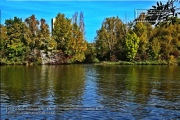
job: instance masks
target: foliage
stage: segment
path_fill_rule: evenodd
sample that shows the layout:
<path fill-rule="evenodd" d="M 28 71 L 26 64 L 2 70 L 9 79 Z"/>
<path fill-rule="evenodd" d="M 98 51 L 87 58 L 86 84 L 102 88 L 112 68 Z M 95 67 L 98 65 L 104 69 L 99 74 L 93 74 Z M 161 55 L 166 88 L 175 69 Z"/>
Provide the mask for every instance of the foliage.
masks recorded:
<path fill-rule="evenodd" d="M 149 49 L 149 38 L 153 29 L 150 23 L 144 22 L 136 22 L 136 24 L 134 26 L 133 30 L 137 35 L 138 36 L 140 41 L 139 44 L 138 52 L 140 56 L 139 59 L 144 60 L 145 60 L 148 58 L 143 56 L 147 54 L 147 50 Z M 145 19 L 143 18 L 142 18 L 141 14 L 138 19 Z"/>
<path fill-rule="evenodd" d="M 178 60 L 172 55 L 170 55 L 169 60 L 168 62 L 170 62 L 168 63 L 173 65 L 174 64 L 178 64 Z"/>
<path fill-rule="evenodd" d="M 124 25 L 122 21 L 117 17 L 112 17 L 110 18 L 106 18 L 102 24 L 101 28 L 97 31 L 97 35 L 95 39 L 96 39 L 96 45 L 97 53 L 100 59 L 103 60 L 110 60 L 111 56 L 115 55 L 117 43 L 119 43 L 125 35 L 122 30 L 124 29 Z"/>
<path fill-rule="evenodd" d="M 52 32 L 53 38 L 57 43 L 57 49 L 60 50 L 60 49 L 64 51 L 66 50 L 65 46 L 66 46 L 68 41 L 71 39 L 71 35 L 72 29 L 71 20 L 67 18 L 66 18 L 64 14 L 58 13 L 55 19 L 54 27 Z"/>
<path fill-rule="evenodd" d="M 26 37 L 24 33 L 25 33 L 29 30 L 27 28 L 20 18 L 14 17 L 14 19 L 10 19 L 6 20 L 5 24 L 7 29 L 6 33 L 7 34 L 2 36 L 3 44 L 4 57 L 11 61 L 14 60 L 16 61 L 19 60 L 23 61 L 23 59 L 25 55 L 25 54 L 28 50 L 28 46 L 26 46 L 26 44 L 29 39 L 30 38 Z M 9 37 L 4 37 L 4 36 L 8 36 Z"/>
<path fill-rule="evenodd" d="M 139 41 L 140 41 L 138 36 L 133 32 L 134 33 L 128 33 L 125 40 L 126 55 L 126 56 L 128 60 L 132 61 L 135 57 L 138 50 L 139 45 Z"/>
<path fill-rule="evenodd" d="M 83 22 L 82 13 L 80 15 L 80 24 L 78 27 L 77 18 L 72 18 L 75 19 L 74 22 L 71 22 L 71 19 L 65 18 L 65 15 L 59 13 L 56 18 L 54 25 L 53 33 L 53 37 L 57 43 L 57 49 L 62 50 L 66 55 L 70 56 L 71 59 L 69 60 L 72 62 L 82 62 L 85 58 L 85 52 L 87 48 L 87 44 L 84 38 L 84 23 L 81 22 Z M 77 15 L 73 15 L 76 17 L 77 17 Z"/>
<path fill-rule="evenodd" d="M 151 43 L 150 47 L 152 51 L 151 52 L 151 56 L 152 56 L 154 60 L 158 59 L 158 55 L 159 55 L 161 49 L 161 45 L 157 38 L 154 38 Z"/>
<path fill-rule="evenodd" d="M 37 47 L 39 47 L 39 40 L 38 35 L 39 29 L 38 28 L 39 22 L 36 18 L 35 15 L 31 15 L 31 16 L 25 19 L 25 23 L 26 25 L 29 29 L 27 30 L 29 30 L 27 34 L 29 35 L 30 39 L 28 42 L 28 46 L 29 45 L 31 49 L 33 49 Z"/>
<path fill-rule="evenodd" d="M 87 49 L 85 53 L 85 58 L 86 56 L 85 62 L 88 63 L 96 63 L 100 61 L 96 58 L 97 55 L 95 45 L 95 43 L 90 43 L 88 44 L 87 45 Z"/>
<path fill-rule="evenodd" d="M 180 25 L 178 24 L 174 24 L 176 25 L 170 25 L 166 27 L 165 26 L 159 27 L 155 27 L 157 28 L 153 29 L 153 35 L 149 38 L 150 44 L 150 50 L 153 50 L 149 53 L 153 52 L 153 56 L 151 53 L 151 57 L 152 55 L 154 59 L 157 59 L 158 56 L 161 55 L 161 59 L 169 60 L 168 59 L 170 54 L 176 49 L 178 49 L 178 44 L 180 40 L 178 37 L 180 34 Z"/>
<path fill-rule="evenodd" d="M 55 40 L 54 42 L 50 37 L 50 33 L 48 23 L 47 25 L 45 19 L 41 19 L 40 22 L 40 29 L 38 31 L 38 39 L 37 43 L 38 41 L 37 47 L 40 49 L 54 49 L 56 46 Z"/>
<path fill-rule="evenodd" d="M 151 64 L 155 65 L 160 64 L 164 65 L 171 64 L 180 64 L 180 18 L 178 18 L 179 10 L 175 5 L 179 5 L 175 2 L 178 0 L 170 0 L 165 4 L 160 3 L 162 2 L 157 2 L 157 6 L 153 6 L 153 8 L 148 10 L 148 14 L 142 13 L 133 22 L 127 23 L 123 23 L 119 17 L 113 17 L 105 18 L 102 24 L 100 29 L 96 31 L 97 33 L 94 43 L 88 43 L 85 38 L 85 29 L 84 16 L 83 12 L 77 13 L 79 12 L 75 12 L 72 18 L 70 19 L 65 16 L 65 14 L 58 13 L 53 26 L 52 35 L 50 35 L 49 26 L 44 18 L 38 20 L 34 14 L 24 20 L 23 22 L 21 18 L 16 17 L 5 20 L 4 24 L 0 25 L 0 59 L 1 57 L 0 64 L 25 64 L 29 65 L 34 64 L 42 64 L 43 54 L 40 52 L 44 51 L 45 56 L 50 64 L 79 63 L 79 62 L 94 63 L 104 61 L 103 64 L 110 64 L 147 65 Z M 160 14 L 152 13 L 152 11 L 157 11 L 161 10 Z M 149 20 L 158 20 L 158 22 L 153 22 Z M 106 61 L 111 61 L 110 63 Z"/>
<path fill-rule="evenodd" d="M 4 45 L 5 47 L 7 42 L 8 37 L 6 33 L 7 33 L 7 29 L 6 26 L 2 25 L 0 25 L 0 30 L 1 30 L 0 34 L 1 32 L 0 38 L 1 42 L 0 40 L 0 50 L 3 50 L 4 49 Z"/>
<path fill-rule="evenodd" d="M 177 3 L 178 7 L 180 3 L 176 0 L 167 0 L 169 1 L 165 4 L 164 4 L 161 2 L 157 2 L 157 5 L 156 6 L 152 6 L 152 8 L 147 11 L 147 15 L 146 20 L 147 20 L 152 24 L 157 26 L 160 25 L 166 25 L 175 24 L 177 21 L 178 14 L 180 14 L 180 11 L 179 10 L 180 8 L 175 8 L 177 7 L 175 6 Z"/>
<path fill-rule="evenodd" d="M 70 40 L 68 41 L 65 52 L 66 53 L 70 56 L 72 56 L 72 59 L 70 59 L 74 62 L 77 61 L 82 62 L 85 58 L 85 52 L 87 48 L 87 44 L 83 37 L 83 33 L 80 30 L 80 29 L 76 23 L 73 24 L 72 32 L 72 36 Z"/>

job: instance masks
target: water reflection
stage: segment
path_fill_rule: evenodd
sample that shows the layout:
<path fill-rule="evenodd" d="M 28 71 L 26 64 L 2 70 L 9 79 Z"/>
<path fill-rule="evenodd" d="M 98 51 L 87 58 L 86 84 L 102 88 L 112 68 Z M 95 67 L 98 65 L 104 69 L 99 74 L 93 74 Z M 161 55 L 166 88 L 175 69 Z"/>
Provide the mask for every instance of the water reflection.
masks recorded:
<path fill-rule="evenodd" d="M 55 104 L 61 104 L 63 103 L 68 105 L 73 104 L 81 104 L 81 97 L 83 92 L 85 76 L 84 70 L 83 66 L 72 65 L 70 66 L 62 66 L 56 67 L 55 66 L 54 71 L 50 70 L 51 73 L 49 77 L 50 78 L 52 79 L 52 83 L 55 99 Z M 76 103 L 77 102 L 79 103 Z"/>
<path fill-rule="evenodd" d="M 102 98 L 101 102 L 108 110 L 108 112 L 111 111 L 113 117 L 118 118 L 136 118 L 140 119 L 148 117 L 154 119 L 153 116 L 158 117 L 159 115 L 161 119 L 170 116 L 173 118 L 178 118 L 180 107 L 180 77 L 179 73 L 180 73 L 180 66 L 96 66 L 96 71 L 98 75 L 98 86 L 99 90 L 97 91 L 101 94 Z M 161 115 L 157 114 L 160 110 Z M 153 109 L 155 111 L 152 113 Z"/>
<path fill-rule="evenodd" d="M 6 108 L 7 106 L 16 107 L 22 106 L 25 107 L 38 107 L 42 106 L 51 107 L 65 106 L 66 104 L 69 108 L 72 105 L 77 105 L 81 104 L 81 98 L 83 91 L 85 77 L 84 70 L 83 66 L 71 65 L 72 66 L 67 65 L 65 66 L 60 66 L 7 66 L 2 66 L 1 69 L 1 95 L 2 97 L 1 102 L 3 105 L 3 111 L 2 111 L 5 116 Z"/>
<path fill-rule="evenodd" d="M 91 65 L 60 65 L 58 66 L 1 66 L 1 113 L 3 113 L 0 118 L 24 119 L 22 118 L 33 119 L 45 119 L 50 118 L 54 119 L 58 118 L 71 119 L 125 119 L 163 119 L 167 118 L 168 119 L 179 118 L 180 104 L 180 66 L 121 66 L 115 65 L 111 66 Z M 7 115 L 6 106 L 12 106 L 17 107 L 21 106 L 26 107 L 26 106 L 57 107 L 61 108 L 66 107 L 103 107 L 103 110 L 94 110 L 88 111 L 84 109 L 80 110 L 72 110 L 58 111 L 58 113 L 54 115 L 48 114 L 41 114 L 33 117 L 30 115 Z"/>

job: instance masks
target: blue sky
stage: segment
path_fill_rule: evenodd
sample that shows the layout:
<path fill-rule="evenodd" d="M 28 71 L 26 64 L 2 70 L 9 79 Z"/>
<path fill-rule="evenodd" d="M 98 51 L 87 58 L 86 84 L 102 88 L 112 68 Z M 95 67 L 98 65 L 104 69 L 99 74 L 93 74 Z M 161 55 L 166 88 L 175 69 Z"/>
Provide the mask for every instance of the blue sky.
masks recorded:
<path fill-rule="evenodd" d="M 55 17 L 59 13 L 63 13 L 67 16 L 65 17 L 71 18 L 73 14 L 77 11 L 78 12 L 82 11 L 84 13 L 84 17 L 86 34 L 86 39 L 89 43 L 90 42 L 94 41 L 94 37 L 96 36 L 96 30 L 100 29 L 102 23 L 105 18 L 109 17 L 118 16 L 121 20 L 125 21 L 125 16 L 127 16 L 127 21 L 134 20 L 135 16 L 135 9 L 147 9 L 151 8 L 151 6 L 156 4 L 156 0 L 143 1 L 145 0 L 138 1 L 132 0 L 134 1 L 123 1 L 119 0 L 113 1 L 101 1 L 103 0 L 98 1 L 92 0 L 93 1 L 87 0 L 89 1 L 83 0 L 80 1 L 76 0 L 72 1 L 68 0 L 69 1 L 53 0 L 55 1 L 47 0 L 0 0 L 1 18 L 1 24 L 4 24 L 5 20 L 5 19 L 14 18 L 14 16 L 16 16 L 20 18 L 24 21 L 24 19 L 34 14 L 39 21 L 43 17 L 49 25 L 51 30 L 51 19 Z"/>

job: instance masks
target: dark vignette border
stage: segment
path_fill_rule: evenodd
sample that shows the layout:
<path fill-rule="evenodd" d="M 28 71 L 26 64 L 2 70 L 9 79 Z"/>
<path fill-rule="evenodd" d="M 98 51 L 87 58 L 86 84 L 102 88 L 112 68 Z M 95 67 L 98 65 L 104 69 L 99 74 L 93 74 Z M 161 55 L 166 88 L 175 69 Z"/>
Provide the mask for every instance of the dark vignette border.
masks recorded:
<path fill-rule="evenodd" d="M 0 85 L 0 103 L 1 103 L 1 85 Z M 1 25 L 1 9 L 0 9 L 0 25 Z M 3 115 L 1 114 L 1 110 L 3 110 L 1 109 L 1 105 L 0 105 L 0 114 Z M 1 29 L 0 29 L 0 38 L 1 38 Z M 0 77 L 1 77 L 1 70 L 0 70 Z M 1 61 L 1 57 L 0 57 L 0 61 Z M 0 79 L 0 82 L 1 82 L 1 79 Z M 1 42 L 1 39 L 0 42 Z M 1 68 L 0 68 L 1 69 Z"/>
<path fill-rule="evenodd" d="M 1 103 L 1 85 L 0 85 L 0 103 Z M 0 9 L 0 25 L 1 25 L 1 9 Z M 0 114 L 3 115 L 1 114 L 1 110 L 3 110 L 1 109 L 1 105 L 0 105 Z M 1 38 L 1 28 L 0 28 L 0 38 Z M 1 70 L 0 70 L 0 77 L 1 77 Z M 0 62 L 2 58 L 0 57 Z M 0 79 L 0 82 L 1 82 L 1 79 Z M 0 42 L 2 41 L 0 40 Z M 2 69 L 0 68 L 0 69 Z"/>

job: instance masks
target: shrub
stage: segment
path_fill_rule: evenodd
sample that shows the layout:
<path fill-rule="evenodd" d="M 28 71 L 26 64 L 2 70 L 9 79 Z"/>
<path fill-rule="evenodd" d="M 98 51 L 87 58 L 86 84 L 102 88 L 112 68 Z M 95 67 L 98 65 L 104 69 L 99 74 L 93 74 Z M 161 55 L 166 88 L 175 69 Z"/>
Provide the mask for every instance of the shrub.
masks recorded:
<path fill-rule="evenodd" d="M 168 63 L 171 65 L 174 64 L 178 64 L 178 62 L 176 58 L 175 59 L 174 55 L 170 55 Z"/>

